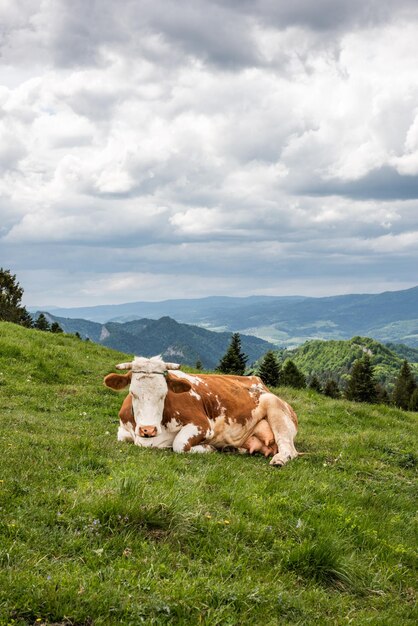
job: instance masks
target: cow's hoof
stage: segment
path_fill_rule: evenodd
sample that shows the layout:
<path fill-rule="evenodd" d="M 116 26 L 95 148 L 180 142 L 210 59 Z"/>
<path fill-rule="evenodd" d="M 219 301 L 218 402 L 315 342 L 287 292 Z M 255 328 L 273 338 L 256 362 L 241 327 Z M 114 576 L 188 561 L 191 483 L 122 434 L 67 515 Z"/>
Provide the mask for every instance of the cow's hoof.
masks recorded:
<path fill-rule="evenodd" d="M 277 467 L 281 467 L 285 465 L 291 458 L 290 456 L 285 459 L 283 459 L 279 454 L 275 454 L 277 455 L 274 455 L 270 462 L 270 465 Z"/>

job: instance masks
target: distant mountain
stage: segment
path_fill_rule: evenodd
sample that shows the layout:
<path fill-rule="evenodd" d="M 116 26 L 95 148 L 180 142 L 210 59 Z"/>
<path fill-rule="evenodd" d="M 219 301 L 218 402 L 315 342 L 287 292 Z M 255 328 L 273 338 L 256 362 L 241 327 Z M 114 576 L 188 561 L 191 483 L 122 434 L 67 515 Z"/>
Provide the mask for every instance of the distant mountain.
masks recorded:
<path fill-rule="evenodd" d="M 157 302 L 149 302 L 143 301 L 114 305 L 102 305 L 90 307 L 63 308 L 57 307 L 45 307 L 29 308 L 30 311 L 41 310 L 52 311 L 62 317 L 79 318 L 102 323 L 110 321 L 123 322 L 144 318 L 157 319 L 166 315 L 185 323 L 198 323 L 203 326 L 216 326 L 223 325 L 222 319 L 225 314 L 232 316 L 242 308 L 251 307 L 262 308 L 266 303 L 273 302 L 293 303 L 301 301 L 307 298 L 296 296 L 285 297 L 265 296 L 236 297 L 218 296 L 213 296 L 199 299 L 186 299 L 168 300 Z"/>
<path fill-rule="evenodd" d="M 355 335 L 368 336 L 383 342 L 401 343 L 418 348 L 418 286 L 412 289 L 374 294 L 355 294 L 320 298 L 259 296 L 245 298 L 223 297 L 213 297 L 198 299 L 168 300 L 160 302 L 135 302 L 127 304 L 67 309 L 55 309 L 53 313 L 62 317 L 78 318 L 103 323 L 111 321 L 126 322 L 145 318 L 157 319 L 167 315 L 183 323 L 196 325 L 211 330 L 235 332 L 256 336 L 280 346 L 297 346 L 311 339 L 348 339 Z"/>
<path fill-rule="evenodd" d="M 345 382 L 355 360 L 361 358 L 366 354 L 370 356 L 377 380 L 391 389 L 398 374 L 402 363 L 405 358 L 410 361 L 414 373 L 418 377 L 418 349 L 409 348 L 405 346 L 397 345 L 391 348 L 373 339 L 356 336 L 349 340 L 343 341 L 330 340 L 326 341 L 315 340 L 307 342 L 298 348 L 279 350 L 277 354 L 282 363 L 287 359 L 291 359 L 304 374 L 309 377 L 315 374 L 322 381 L 332 378 L 340 384 Z"/>
<path fill-rule="evenodd" d="M 194 366 L 199 359 L 205 368 L 214 369 L 228 347 L 232 334 L 228 332 L 215 332 L 196 326 L 179 323 L 167 316 L 161 318 L 157 320 L 147 319 L 136 320 L 124 323 L 110 322 L 103 324 L 82 319 L 73 319 L 60 317 L 49 313 L 45 313 L 49 322 L 58 322 L 65 332 L 74 334 L 78 332 L 81 337 L 120 351 L 149 357 L 160 353 L 166 360 Z M 267 351 L 276 347 L 274 345 L 256 337 L 241 335 L 242 347 L 244 353 L 248 355 L 250 364 L 257 360 Z"/>

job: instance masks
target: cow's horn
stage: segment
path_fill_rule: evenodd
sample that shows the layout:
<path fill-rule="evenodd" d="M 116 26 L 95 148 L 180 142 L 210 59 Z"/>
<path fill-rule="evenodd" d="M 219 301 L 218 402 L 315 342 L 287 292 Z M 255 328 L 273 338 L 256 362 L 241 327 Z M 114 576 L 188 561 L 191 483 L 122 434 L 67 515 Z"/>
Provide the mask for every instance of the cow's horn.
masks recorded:
<path fill-rule="evenodd" d="M 116 369 L 124 370 L 128 370 L 132 369 L 132 362 L 129 362 L 125 363 L 121 363 L 116 365 Z"/>
<path fill-rule="evenodd" d="M 165 363 L 167 370 L 179 370 L 181 366 L 180 364 L 172 363 Z"/>

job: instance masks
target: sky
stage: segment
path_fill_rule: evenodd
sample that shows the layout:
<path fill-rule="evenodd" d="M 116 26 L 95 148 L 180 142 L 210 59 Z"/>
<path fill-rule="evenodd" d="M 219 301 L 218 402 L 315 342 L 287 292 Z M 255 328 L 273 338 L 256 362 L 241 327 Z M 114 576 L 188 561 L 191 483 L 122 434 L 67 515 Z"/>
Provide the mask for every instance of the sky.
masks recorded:
<path fill-rule="evenodd" d="M 404 289 L 418 284 L 418 3 L 414 0 L 112 0 L 0 0 L 0 265 L 16 274 L 27 306 L 77 306 L 215 295 L 328 295 Z"/>

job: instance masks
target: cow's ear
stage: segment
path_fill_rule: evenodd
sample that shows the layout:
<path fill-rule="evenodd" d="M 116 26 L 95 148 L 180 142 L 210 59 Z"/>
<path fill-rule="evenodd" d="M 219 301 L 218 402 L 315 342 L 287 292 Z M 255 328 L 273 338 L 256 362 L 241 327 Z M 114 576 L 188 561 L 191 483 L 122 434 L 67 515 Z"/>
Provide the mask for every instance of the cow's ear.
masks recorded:
<path fill-rule="evenodd" d="M 176 378 L 169 373 L 167 373 L 166 378 L 167 383 L 169 390 L 175 393 L 182 393 L 187 392 L 191 390 L 191 385 L 188 381 Z"/>
<path fill-rule="evenodd" d="M 127 372 L 129 373 L 123 375 L 121 374 L 112 373 L 108 375 L 104 378 L 104 384 L 108 387 L 114 390 L 119 390 L 123 389 L 129 385 L 132 377 L 132 372 Z"/>

